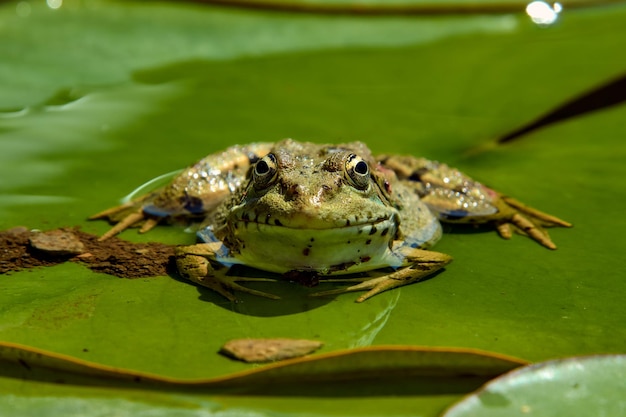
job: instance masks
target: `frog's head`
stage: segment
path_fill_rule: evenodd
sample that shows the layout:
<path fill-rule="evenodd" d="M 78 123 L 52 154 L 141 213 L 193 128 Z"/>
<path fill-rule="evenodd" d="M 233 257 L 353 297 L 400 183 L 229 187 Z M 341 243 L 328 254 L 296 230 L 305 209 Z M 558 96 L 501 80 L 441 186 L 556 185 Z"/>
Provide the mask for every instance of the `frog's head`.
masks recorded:
<path fill-rule="evenodd" d="M 326 274 L 357 271 L 362 264 L 364 269 L 371 269 L 374 263 L 390 264 L 382 261 L 398 231 L 398 211 L 389 201 L 387 193 L 376 175 L 377 165 L 365 145 L 357 143 L 336 146 L 301 143 L 287 140 L 276 144 L 272 151 L 257 161 L 251 168 L 247 184 L 240 198 L 230 209 L 226 227 L 230 235 L 224 240 L 230 243 L 231 251 L 240 262 L 263 269 L 277 272 L 298 271 L 311 271 Z"/>

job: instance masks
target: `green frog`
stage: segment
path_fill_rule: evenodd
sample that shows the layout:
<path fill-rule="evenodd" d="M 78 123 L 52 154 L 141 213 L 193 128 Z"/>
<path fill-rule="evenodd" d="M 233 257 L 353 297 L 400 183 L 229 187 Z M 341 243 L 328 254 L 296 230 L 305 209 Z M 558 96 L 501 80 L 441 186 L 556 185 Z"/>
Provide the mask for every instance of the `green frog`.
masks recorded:
<path fill-rule="evenodd" d="M 321 296 L 357 291 L 366 291 L 355 300 L 361 302 L 384 291 L 419 281 L 439 270 L 452 260 L 449 255 L 429 250 L 442 236 L 441 222 L 491 224 L 507 240 L 515 231 L 527 236 L 549 249 L 557 249 L 544 228 L 556 226 L 570 227 L 570 223 L 529 207 L 470 178 L 458 170 L 441 163 L 411 156 L 374 156 L 365 144 L 358 142 L 339 144 L 318 144 L 287 139 L 276 143 L 257 143 L 233 146 L 222 152 L 210 155 L 181 172 L 165 187 L 93 216 L 107 219 L 116 225 L 100 239 L 106 239 L 132 226 L 141 226 L 140 232 L 147 232 L 158 224 L 182 219 L 201 221 L 198 236 L 200 243 L 176 248 L 177 269 L 182 277 L 213 290 L 232 301 L 236 301 L 234 290 L 276 299 L 275 295 L 252 289 L 240 284 L 249 281 L 276 281 L 268 278 L 231 276 L 227 272 L 232 265 L 239 264 L 282 275 L 287 279 L 313 285 L 320 281 L 350 282 L 347 286 L 311 294 Z M 359 273 L 381 270 L 377 276 Z"/>

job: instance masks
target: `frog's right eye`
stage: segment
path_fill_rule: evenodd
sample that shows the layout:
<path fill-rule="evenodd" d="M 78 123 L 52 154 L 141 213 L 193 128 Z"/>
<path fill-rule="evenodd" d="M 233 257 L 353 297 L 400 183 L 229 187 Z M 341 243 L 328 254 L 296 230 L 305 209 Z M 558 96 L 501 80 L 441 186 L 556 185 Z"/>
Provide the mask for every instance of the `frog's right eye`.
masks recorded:
<path fill-rule="evenodd" d="M 368 165 L 366 161 L 354 154 L 350 154 L 346 160 L 345 169 L 349 179 L 353 186 L 360 190 L 367 190 L 370 184 L 370 170 Z"/>
<path fill-rule="evenodd" d="M 257 161 L 253 168 L 253 180 L 255 188 L 259 189 L 263 189 L 267 187 L 273 183 L 277 176 L 277 162 L 276 158 L 274 154 L 270 153 Z"/>

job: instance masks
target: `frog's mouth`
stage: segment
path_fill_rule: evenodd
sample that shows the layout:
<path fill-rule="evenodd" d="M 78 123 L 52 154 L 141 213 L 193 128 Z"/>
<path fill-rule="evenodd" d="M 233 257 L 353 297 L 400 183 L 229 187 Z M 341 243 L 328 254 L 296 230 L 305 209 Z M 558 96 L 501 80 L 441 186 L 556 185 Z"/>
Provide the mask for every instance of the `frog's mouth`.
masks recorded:
<path fill-rule="evenodd" d="M 397 223 L 397 213 L 391 212 L 376 216 L 364 214 L 354 214 L 344 217 L 336 217 L 335 213 L 331 211 L 324 213 L 314 210 L 310 213 L 304 212 L 287 216 L 277 216 L 270 213 L 261 213 L 244 211 L 237 214 L 233 221 L 235 224 L 246 226 L 249 224 L 282 227 L 295 230 L 318 230 L 350 228 L 356 228 L 354 229 L 373 227 L 375 231 L 381 229 L 390 222 Z"/>
<path fill-rule="evenodd" d="M 342 274 L 374 269 L 390 266 L 397 266 L 398 261 L 391 254 L 389 249 L 397 231 L 397 220 L 392 216 L 355 224 L 348 218 L 339 225 L 326 223 L 326 227 L 321 228 L 319 223 L 311 225 L 316 227 L 305 227 L 301 224 L 294 225 L 270 220 L 266 222 L 253 221 L 242 216 L 242 220 L 234 222 L 232 232 L 235 241 L 239 242 L 236 252 L 236 262 L 272 272 L 283 273 L 290 271 L 313 271 L 323 275 Z"/>

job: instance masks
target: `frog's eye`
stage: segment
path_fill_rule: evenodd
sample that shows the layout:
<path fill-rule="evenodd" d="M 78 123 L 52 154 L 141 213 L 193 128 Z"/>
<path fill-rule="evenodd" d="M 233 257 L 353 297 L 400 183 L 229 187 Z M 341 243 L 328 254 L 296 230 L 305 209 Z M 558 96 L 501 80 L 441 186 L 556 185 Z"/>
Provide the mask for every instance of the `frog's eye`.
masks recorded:
<path fill-rule="evenodd" d="M 255 188 L 260 189 L 266 188 L 273 183 L 276 178 L 277 170 L 277 161 L 275 156 L 271 153 L 262 158 L 254 165 L 253 170 L 253 179 Z"/>
<path fill-rule="evenodd" d="M 351 154 L 346 161 L 346 172 L 351 182 L 355 187 L 359 189 L 364 190 L 368 188 L 370 183 L 370 172 L 369 167 L 366 161 L 354 154 Z"/>

